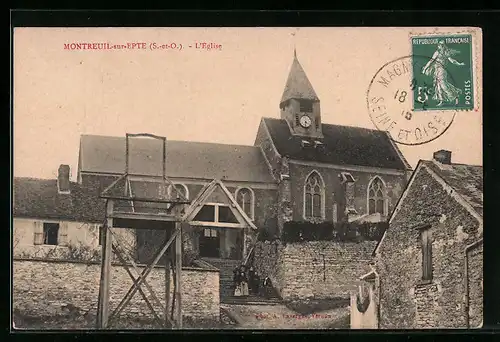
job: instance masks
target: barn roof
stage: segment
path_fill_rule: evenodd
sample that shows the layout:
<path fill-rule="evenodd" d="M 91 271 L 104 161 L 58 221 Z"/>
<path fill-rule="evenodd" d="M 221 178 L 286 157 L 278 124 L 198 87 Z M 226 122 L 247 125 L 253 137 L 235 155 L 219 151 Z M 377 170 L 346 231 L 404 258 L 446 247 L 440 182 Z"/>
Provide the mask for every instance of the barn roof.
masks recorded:
<path fill-rule="evenodd" d="M 166 172 L 168 177 L 194 178 L 269 183 L 275 182 L 259 147 L 236 145 L 167 140 L 166 145 Z M 82 135 L 80 143 L 80 153 L 79 172 L 121 174 L 125 173 L 125 138 L 121 137 L 90 135 Z M 130 141 L 130 174 L 160 176 L 162 172 L 162 143 L 153 139 L 135 139 Z"/>
<path fill-rule="evenodd" d="M 483 167 L 481 166 L 464 164 L 443 164 L 432 161 L 421 161 L 446 182 L 451 187 L 482 217 L 483 215 Z"/>
<path fill-rule="evenodd" d="M 85 222 L 93 222 L 97 223 L 102 222 L 105 216 L 105 205 L 104 200 L 99 198 L 97 194 L 90 189 L 73 182 L 70 183 L 70 194 L 62 194 L 58 192 L 57 180 L 53 179 L 19 178 L 14 178 L 13 199 L 13 217 L 39 218 Z"/>

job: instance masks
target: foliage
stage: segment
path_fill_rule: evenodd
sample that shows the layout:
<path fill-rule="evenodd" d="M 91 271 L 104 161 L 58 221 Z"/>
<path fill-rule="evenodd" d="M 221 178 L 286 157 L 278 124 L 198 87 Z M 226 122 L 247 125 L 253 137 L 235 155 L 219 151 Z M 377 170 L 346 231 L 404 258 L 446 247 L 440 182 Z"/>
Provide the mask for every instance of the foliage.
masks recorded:
<path fill-rule="evenodd" d="M 282 239 L 285 243 L 301 242 L 306 241 L 333 241 L 346 242 L 377 241 L 381 238 L 388 225 L 388 222 L 368 223 L 346 222 L 333 223 L 329 222 L 316 223 L 297 221 L 291 221 L 285 223 L 283 228 Z"/>

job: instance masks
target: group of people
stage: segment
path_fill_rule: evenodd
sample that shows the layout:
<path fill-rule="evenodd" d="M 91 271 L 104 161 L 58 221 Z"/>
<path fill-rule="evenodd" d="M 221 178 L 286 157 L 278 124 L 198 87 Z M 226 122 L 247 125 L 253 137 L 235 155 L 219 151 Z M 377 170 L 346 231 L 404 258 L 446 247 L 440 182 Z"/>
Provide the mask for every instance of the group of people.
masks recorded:
<path fill-rule="evenodd" d="M 234 296 L 247 296 L 250 294 L 258 295 L 259 293 L 261 280 L 259 275 L 257 271 L 255 271 L 253 267 L 248 267 L 243 264 L 241 266 L 234 269 L 233 274 L 234 292 Z"/>

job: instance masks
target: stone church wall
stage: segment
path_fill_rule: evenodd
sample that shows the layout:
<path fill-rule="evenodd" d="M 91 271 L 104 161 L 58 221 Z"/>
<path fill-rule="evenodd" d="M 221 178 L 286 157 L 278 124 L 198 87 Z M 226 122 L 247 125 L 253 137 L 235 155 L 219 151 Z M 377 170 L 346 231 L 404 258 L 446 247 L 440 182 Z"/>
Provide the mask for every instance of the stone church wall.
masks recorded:
<path fill-rule="evenodd" d="M 13 261 L 13 309 L 19 312 L 24 316 L 35 317 L 54 317 L 67 314 L 68 310 L 77 311 L 79 315 L 96 315 L 100 273 L 100 264 L 65 261 L 29 260 L 18 259 Z M 182 274 L 182 295 L 183 315 L 194 320 L 207 321 L 219 321 L 219 273 L 217 269 L 185 267 Z M 112 277 L 110 287 L 110 306 L 113 311 L 132 284 L 132 280 L 122 266 L 113 265 L 111 271 Z M 152 318 L 152 315 L 141 295 L 136 293 L 121 315 L 130 318 Z M 165 299 L 164 268 L 154 268 L 147 280 L 163 304 Z M 158 314 L 164 311 L 160 308 L 153 304 Z M 145 267 L 139 266 L 140 272 Z M 173 282 L 171 288 L 173 292 Z"/>
<path fill-rule="evenodd" d="M 340 182 L 339 175 L 344 170 L 330 168 L 309 166 L 290 163 L 291 188 L 292 194 L 293 220 L 298 221 L 304 220 L 303 213 L 304 186 L 307 176 L 314 170 L 318 171 L 325 183 L 325 220 L 330 221 L 334 220 L 334 203 L 337 203 L 337 220 L 340 220 L 343 211 L 345 207 L 345 195 Z M 367 214 L 367 199 L 368 187 L 371 179 L 377 175 L 385 182 L 388 201 L 388 214 L 392 211 L 403 191 L 406 185 L 406 175 L 403 173 L 400 175 L 379 174 L 370 172 L 348 171 L 356 181 L 354 184 L 354 198 L 353 202 L 356 210 L 360 215 Z"/>
<path fill-rule="evenodd" d="M 311 242 L 293 243 L 284 245 L 280 243 L 258 242 L 256 248 L 254 264 L 262 277 L 269 276 L 278 291 L 285 300 L 312 298 L 320 299 L 335 298 L 350 298 L 350 294 L 356 291 L 359 277 L 370 270 L 369 264 L 376 242 L 368 241 L 357 243 L 343 243 L 327 241 L 309 241 Z"/>

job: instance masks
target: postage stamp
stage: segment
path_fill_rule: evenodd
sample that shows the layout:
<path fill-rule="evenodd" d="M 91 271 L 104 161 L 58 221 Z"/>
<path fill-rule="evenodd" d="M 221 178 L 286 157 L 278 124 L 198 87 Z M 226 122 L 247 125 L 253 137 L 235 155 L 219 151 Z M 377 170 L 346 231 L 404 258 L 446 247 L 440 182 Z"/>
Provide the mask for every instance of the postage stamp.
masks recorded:
<path fill-rule="evenodd" d="M 428 62 L 422 66 L 417 63 L 413 63 L 412 73 L 413 109 L 417 111 L 434 109 L 445 110 L 472 110 L 474 106 L 474 91 L 472 47 L 472 35 L 467 34 L 459 35 L 420 36 L 411 38 L 412 56 L 429 57 Z"/>
<path fill-rule="evenodd" d="M 412 70 L 420 70 L 433 61 L 431 57 L 416 55 L 399 57 L 383 65 L 375 74 L 368 88 L 367 97 L 367 104 L 370 118 L 376 128 L 382 131 L 386 131 L 395 142 L 405 145 L 421 145 L 437 139 L 452 125 L 456 112 L 456 108 L 450 108 L 446 110 L 425 107 L 428 99 L 424 100 L 419 112 L 414 109 L 413 91 L 420 89 L 433 82 L 415 81 Z M 448 76 L 447 80 L 452 83 L 456 82 L 454 76 L 448 72 L 444 66 L 441 72 Z M 430 97 L 428 92 L 421 91 L 420 96 Z"/>

